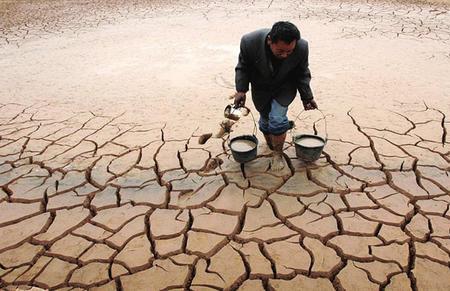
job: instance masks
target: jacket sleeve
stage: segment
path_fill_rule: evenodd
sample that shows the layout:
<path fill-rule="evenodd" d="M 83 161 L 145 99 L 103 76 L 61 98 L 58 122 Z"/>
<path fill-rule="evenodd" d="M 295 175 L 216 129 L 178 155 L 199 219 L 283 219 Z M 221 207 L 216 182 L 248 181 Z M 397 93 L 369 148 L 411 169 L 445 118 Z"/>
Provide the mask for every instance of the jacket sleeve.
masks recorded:
<path fill-rule="evenodd" d="M 297 68 L 297 88 L 301 97 L 302 100 L 305 101 L 313 99 L 313 95 L 312 91 L 310 87 L 311 75 L 309 68 L 309 64 L 308 59 L 309 52 L 308 43 L 306 43 L 303 53 L 304 56 L 302 60 L 299 64 Z"/>
<path fill-rule="evenodd" d="M 235 69 L 235 81 L 236 91 L 239 92 L 247 92 L 249 89 L 249 62 L 248 51 L 245 43 L 244 36 L 241 40 L 240 45 L 240 51 L 238 61 L 238 63 Z"/>

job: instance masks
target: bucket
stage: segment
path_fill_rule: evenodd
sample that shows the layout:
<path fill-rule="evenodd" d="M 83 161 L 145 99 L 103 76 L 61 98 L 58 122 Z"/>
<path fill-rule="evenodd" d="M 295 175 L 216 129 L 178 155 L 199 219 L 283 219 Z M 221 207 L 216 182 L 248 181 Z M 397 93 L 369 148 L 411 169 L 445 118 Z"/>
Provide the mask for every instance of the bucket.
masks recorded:
<path fill-rule="evenodd" d="M 324 148 L 326 143 L 325 139 L 319 136 L 310 134 L 301 134 L 293 136 L 293 141 L 295 145 L 296 156 L 303 161 L 308 162 L 313 162 L 319 158 Z"/>
<path fill-rule="evenodd" d="M 252 135 L 243 135 L 237 136 L 231 139 L 228 144 L 231 151 L 233 157 L 236 162 L 243 164 L 252 160 L 256 158 L 257 154 L 258 139 L 256 137 L 256 132 L 257 128 L 255 119 L 251 111 L 249 111 L 253 120 L 254 126 Z"/>
<path fill-rule="evenodd" d="M 229 145 L 233 157 L 235 161 L 241 163 L 245 163 L 250 161 L 256 158 L 257 154 L 257 150 L 258 140 L 255 135 L 242 135 L 234 137 L 230 140 Z"/>
<path fill-rule="evenodd" d="M 326 118 L 322 111 L 319 110 L 323 116 L 323 119 L 325 123 L 326 138 L 313 134 L 293 134 L 292 140 L 295 146 L 296 156 L 301 160 L 305 162 L 313 162 L 317 160 L 320 156 L 327 142 L 328 133 L 327 132 L 327 127 Z M 296 121 L 300 115 L 304 111 L 301 111 L 297 116 Z"/>

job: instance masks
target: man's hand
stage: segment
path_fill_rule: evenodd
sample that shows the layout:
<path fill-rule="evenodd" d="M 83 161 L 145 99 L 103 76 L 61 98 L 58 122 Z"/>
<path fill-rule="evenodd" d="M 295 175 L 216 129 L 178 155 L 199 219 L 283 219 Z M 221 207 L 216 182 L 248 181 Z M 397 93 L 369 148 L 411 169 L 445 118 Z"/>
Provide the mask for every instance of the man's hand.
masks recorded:
<path fill-rule="evenodd" d="M 246 97 L 246 93 L 244 92 L 236 92 L 234 95 L 234 104 L 236 108 L 245 106 Z"/>
<path fill-rule="evenodd" d="M 304 109 L 307 110 L 311 110 L 318 109 L 317 103 L 312 99 L 310 100 L 303 101 L 302 99 Z"/>

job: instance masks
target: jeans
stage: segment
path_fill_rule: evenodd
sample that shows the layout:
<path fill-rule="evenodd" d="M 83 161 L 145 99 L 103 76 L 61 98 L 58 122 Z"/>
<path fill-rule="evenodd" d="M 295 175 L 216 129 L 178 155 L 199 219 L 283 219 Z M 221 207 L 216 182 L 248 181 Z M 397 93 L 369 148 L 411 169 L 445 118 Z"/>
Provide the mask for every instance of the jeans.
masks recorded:
<path fill-rule="evenodd" d="M 270 111 L 268 115 L 261 113 L 259 121 L 259 127 L 260 131 L 266 134 L 280 135 L 286 132 L 289 128 L 289 122 L 287 116 L 288 107 L 281 106 L 275 99 L 272 99 L 270 106 Z"/>

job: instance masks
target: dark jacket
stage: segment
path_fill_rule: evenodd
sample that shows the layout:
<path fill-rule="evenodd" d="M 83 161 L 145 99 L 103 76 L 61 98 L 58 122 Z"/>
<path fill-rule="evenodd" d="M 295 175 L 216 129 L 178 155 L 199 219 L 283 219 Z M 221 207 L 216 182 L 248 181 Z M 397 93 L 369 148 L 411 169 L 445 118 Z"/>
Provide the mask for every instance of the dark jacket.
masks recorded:
<path fill-rule="evenodd" d="M 252 98 L 256 108 L 260 112 L 266 111 L 272 99 L 276 99 L 282 106 L 288 106 L 294 99 L 298 90 L 302 100 L 309 100 L 313 99 L 313 95 L 310 86 L 311 75 L 308 66 L 308 44 L 306 40 L 300 39 L 297 43 L 296 47 L 292 53 L 282 62 L 277 74 L 274 74 L 270 59 L 270 52 L 267 52 L 266 45 L 269 29 L 262 29 L 247 34 L 242 37 L 240 45 L 240 51 L 238 63 L 235 69 L 236 73 L 235 78 L 236 90 L 239 92 L 247 92 L 251 82 L 252 90 Z"/>

